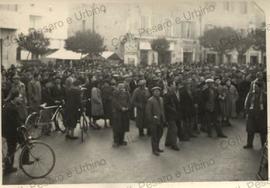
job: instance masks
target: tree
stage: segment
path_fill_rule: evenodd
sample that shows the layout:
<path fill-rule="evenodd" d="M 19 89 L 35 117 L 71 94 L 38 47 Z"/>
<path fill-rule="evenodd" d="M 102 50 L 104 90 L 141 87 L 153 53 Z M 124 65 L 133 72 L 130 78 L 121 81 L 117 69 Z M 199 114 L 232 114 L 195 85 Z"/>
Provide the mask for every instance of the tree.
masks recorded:
<path fill-rule="evenodd" d="M 234 47 L 234 44 L 236 40 L 239 40 L 238 36 L 236 31 L 230 27 L 215 27 L 215 28 L 207 30 L 204 34 L 204 35 L 199 38 L 200 43 L 203 47 L 208 48 L 217 52 L 219 56 L 219 62 L 222 63 L 223 63 L 223 56 L 228 54 Z"/>
<path fill-rule="evenodd" d="M 159 65 L 160 63 L 164 63 L 165 57 L 165 55 L 167 51 L 169 48 L 169 43 L 166 38 L 157 38 L 159 39 L 154 39 L 151 43 L 151 48 L 158 53 L 158 61 Z"/>
<path fill-rule="evenodd" d="M 88 54 L 91 58 L 92 57 L 99 54 L 99 53 L 104 51 L 106 47 L 103 45 L 104 41 L 104 40 L 98 33 L 88 30 L 86 31 L 80 31 L 76 32 L 74 36 L 72 36 L 67 39 L 66 38 L 65 48 L 68 50 L 72 50 L 72 51 L 84 54 Z"/>
<path fill-rule="evenodd" d="M 234 44 L 234 46 L 238 53 L 238 60 L 240 63 L 244 63 L 244 55 L 247 51 L 252 45 L 253 43 L 252 37 L 249 35 L 242 37 L 241 40 L 236 40 Z M 242 36 L 240 35 L 242 34 L 238 33 L 239 36 Z"/>
<path fill-rule="evenodd" d="M 47 47 L 48 47 L 50 43 L 49 39 L 44 36 L 43 32 L 37 31 L 33 30 L 35 31 L 28 32 L 30 33 L 27 35 L 25 35 L 22 33 L 19 34 L 17 39 L 16 40 L 20 48 L 28 51 L 32 53 L 32 57 L 33 59 L 37 59 L 39 55 L 42 55 L 46 53 L 48 49 Z M 29 57 L 29 54 L 28 55 Z M 28 60 L 28 57 L 27 58 Z"/>
<path fill-rule="evenodd" d="M 253 41 L 253 47 L 255 50 L 259 50 L 261 53 L 261 61 L 263 61 L 263 57 L 266 51 L 266 33 L 265 29 L 257 29 L 252 33 L 250 35 Z"/>

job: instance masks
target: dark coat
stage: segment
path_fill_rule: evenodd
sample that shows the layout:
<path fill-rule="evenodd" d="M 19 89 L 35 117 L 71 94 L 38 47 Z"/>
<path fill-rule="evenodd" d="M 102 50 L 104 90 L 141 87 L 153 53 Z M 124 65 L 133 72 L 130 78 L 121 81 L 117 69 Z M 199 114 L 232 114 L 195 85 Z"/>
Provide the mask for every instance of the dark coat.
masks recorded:
<path fill-rule="evenodd" d="M 248 133 L 249 132 L 254 133 L 254 132 L 267 133 L 267 97 L 266 93 L 263 93 L 262 96 L 262 107 L 261 109 L 260 94 L 258 94 L 258 95 L 251 92 L 249 92 L 246 98 L 245 104 L 245 108 L 247 112 L 248 116 L 246 129 Z M 251 108 L 252 104 L 252 98 L 255 97 L 254 105 L 253 109 Z"/>
<path fill-rule="evenodd" d="M 191 118 L 194 117 L 195 113 L 194 100 L 194 96 L 189 94 L 187 90 L 185 89 L 183 89 L 180 93 L 180 103 L 182 110 L 182 114 L 183 120 L 186 120 Z"/>
<path fill-rule="evenodd" d="M 52 95 L 54 102 L 56 100 L 60 101 L 64 99 L 64 94 L 65 96 L 64 91 L 65 90 L 61 87 L 62 88 L 59 88 L 55 86 L 52 88 Z"/>
<path fill-rule="evenodd" d="M 113 92 L 112 105 L 112 127 L 114 132 L 128 132 L 129 130 L 129 111 L 123 111 L 122 108 L 124 107 L 130 109 L 130 97 L 128 92 L 122 92 L 117 90 Z"/>
<path fill-rule="evenodd" d="M 132 95 L 133 93 L 137 87 L 137 85 L 135 81 L 133 80 L 131 80 L 129 84 L 130 92 Z"/>
<path fill-rule="evenodd" d="M 103 86 L 101 89 L 101 93 L 103 106 L 104 112 L 104 118 L 111 118 L 112 112 L 112 100 L 114 88 L 113 87 L 109 85 L 110 86 Z"/>
<path fill-rule="evenodd" d="M 210 90 L 211 89 L 207 88 L 202 91 L 203 109 L 206 113 L 207 110 L 209 112 L 210 111 L 209 108 L 208 104 L 210 95 Z M 219 114 L 220 110 L 219 107 L 218 92 L 217 90 L 213 88 L 214 96 L 214 107 L 212 112 L 216 113 L 214 114 Z"/>
<path fill-rule="evenodd" d="M 14 104 L 10 103 L 3 109 L 2 120 L 2 136 L 6 138 L 7 139 L 12 139 L 17 140 L 18 137 L 17 128 L 21 126 L 22 124 L 22 123 L 20 119 L 19 113 L 16 106 Z"/>
<path fill-rule="evenodd" d="M 177 104 L 178 106 L 177 101 L 178 101 L 177 97 L 174 92 L 169 92 L 164 95 L 164 104 L 165 116 L 167 121 L 174 121 L 178 120 L 179 116 L 179 114 L 177 110 Z"/>
<path fill-rule="evenodd" d="M 147 121 L 149 122 L 150 126 L 154 126 L 158 124 L 158 125 L 162 125 L 166 122 L 164 110 L 164 105 L 163 100 L 160 96 L 159 101 L 158 100 L 156 97 L 153 96 L 148 99 L 146 107 L 146 113 Z"/>
<path fill-rule="evenodd" d="M 81 92 L 79 89 L 75 88 L 71 88 L 66 91 L 66 101 L 64 111 L 65 109 L 65 115 L 64 119 L 66 119 L 65 123 L 67 127 L 74 128 L 76 127 L 77 121 L 78 120 L 80 116 L 80 112 L 79 109 L 82 109 Z"/>
<path fill-rule="evenodd" d="M 54 105 L 53 93 L 52 88 L 44 87 L 42 90 L 42 103 L 47 103 L 47 106 L 51 106 Z"/>
<path fill-rule="evenodd" d="M 145 112 L 145 108 L 147 101 L 148 97 L 149 99 L 150 94 L 149 90 L 147 88 L 143 89 L 139 88 L 136 88 L 133 94 L 131 101 L 132 106 L 136 107 L 137 111 L 136 122 L 136 126 L 139 128 L 145 128 L 147 127 L 146 120 Z"/>

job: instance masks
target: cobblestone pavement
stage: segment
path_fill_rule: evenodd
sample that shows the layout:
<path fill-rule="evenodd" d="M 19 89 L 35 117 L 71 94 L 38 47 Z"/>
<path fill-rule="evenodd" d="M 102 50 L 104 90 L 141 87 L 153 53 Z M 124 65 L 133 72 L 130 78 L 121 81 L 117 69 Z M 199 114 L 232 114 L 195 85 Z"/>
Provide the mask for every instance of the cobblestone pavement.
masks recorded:
<path fill-rule="evenodd" d="M 256 176 L 259 166 L 261 151 L 259 135 L 255 137 L 253 150 L 246 150 L 242 148 L 246 141 L 246 137 L 245 124 L 243 120 L 232 120 L 233 127 L 224 127 L 224 131 L 229 139 L 220 139 L 216 137 L 208 138 L 206 134 L 202 133 L 197 137 L 188 142 L 179 143 L 180 151 L 174 151 L 169 148 L 164 147 L 164 142 L 166 130 L 164 132 L 160 146 L 166 150 L 160 157 L 153 156 L 151 152 L 150 137 L 139 138 L 137 129 L 132 121 L 130 132 L 125 135 L 129 145 L 118 148 L 112 148 L 112 130 L 108 128 L 100 130 L 90 130 L 85 142 L 81 144 L 80 140 L 66 140 L 62 133 L 55 133 L 48 137 L 41 139 L 54 149 L 56 156 L 56 165 L 53 171 L 46 178 L 33 180 L 29 178 L 20 170 L 16 173 L 10 175 L 3 178 L 3 184 L 20 184 L 75 183 L 139 183 L 139 187 L 146 187 L 144 182 L 162 182 L 207 181 L 239 181 L 256 180 Z"/>

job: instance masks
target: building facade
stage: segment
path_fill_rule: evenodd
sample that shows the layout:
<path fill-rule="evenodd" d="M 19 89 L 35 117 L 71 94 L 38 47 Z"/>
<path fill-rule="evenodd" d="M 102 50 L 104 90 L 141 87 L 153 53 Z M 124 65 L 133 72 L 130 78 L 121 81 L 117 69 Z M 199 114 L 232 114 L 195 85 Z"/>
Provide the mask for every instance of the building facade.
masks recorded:
<path fill-rule="evenodd" d="M 66 22 L 67 14 L 67 8 L 60 4 L 54 3 L 49 4 L 44 2 L 45 3 L 34 3 L 12 4 L 0 4 L 0 45 L 1 65 L 8 67 L 12 64 L 18 64 L 22 60 L 31 59 L 31 54 L 27 51 L 19 49 L 16 40 L 17 36 L 21 33 L 28 34 L 32 30 L 42 30 L 46 36 L 50 39 L 49 49 L 58 49 L 64 47 L 64 41 L 67 37 L 67 26 Z"/>
<path fill-rule="evenodd" d="M 256 3 L 249 1 L 203 1 L 200 3 L 196 2 L 182 1 L 177 4 L 174 2 L 160 2 L 156 4 L 146 2 L 142 3 L 127 2 L 105 3 L 74 4 L 69 9 L 69 16 L 77 20 L 70 24 L 68 30 L 68 36 L 74 35 L 76 31 L 89 29 L 95 31 L 104 37 L 104 42 L 108 50 L 115 51 L 123 58 L 125 63 L 130 64 L 145 64 L 150 65 L 158 62 L 158 56 L 156 52 L 151 49 L 151 41 L 160 37 L 165 37 L 170 43 L 166 54 L 165 63 L 176 63 L 181 62 L 188 63 L 204 61 L 213 62 L 218 62 L 217 53 L 208 49 L 203 48 L 199 42 L 199 38 L 205 31 L 214 27 L 224 27 L 229 26 L 236 30 L 246 32 L 259 27 L 265 22 L 265 16 L 263 12 Z M 261 53 L 251 48 L 245 55 L 246 63 L 255 62 L 262 62 Z M 223 57 L 224 62 L 238 62 L 238 53 L 232 50 L 228 55 Z"/>

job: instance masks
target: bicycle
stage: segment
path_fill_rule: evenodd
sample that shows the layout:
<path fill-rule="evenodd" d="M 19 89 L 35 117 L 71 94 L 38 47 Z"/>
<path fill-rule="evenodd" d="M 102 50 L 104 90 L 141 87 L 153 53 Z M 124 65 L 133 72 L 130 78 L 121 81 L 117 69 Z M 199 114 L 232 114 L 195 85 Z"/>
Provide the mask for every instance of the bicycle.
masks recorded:
<path fill-rule="evenodd" d="M 64 115 L 63 102 L 57 101 L 56 102 L 57 105 L 51 106 L 46 106 L 46 103 L 41 105 L 40 106 L 40 111 L 31 113 L 26 119 L 25 124 L 25 126 L 32 137 L 33 139 L 37 139 L 41 137 L 42 136 L 44 132 L 45 126 L 46 125 L 53 123 L 55 124 L 56 130 L 60 130 L 63 133 L 65 133 L 66 129 L 64 123 Z M 50 121 L 46 122 L 42 122 L 42 115 L 45 110 L 49 110 L 52 109 L 56 109 L 51 117 Z"/>
<path fill-rule="evenodd" d="M 89 126 L 87 121 L 87 117 L 85 113 L 85 109 L 78 109 L 81 111 L 81 115 L 79 120 L 78 120 L 80 124 L 81 134 L 81 142 L 84 142 L 84 134 L 87 134 L 88 136 L 88 132 Z M 82 101 L 83 105 L 85 105 L 88 101 L 89 103 L 90 99 L 87 99 Z"/>
<path fill-rule="evenodd" d="M 20 141 L 16 149 L 16 151 L 11 155 L 14 156 L 16 152 L 21 148 L 21 152 L 19 158 L 19 168 L 29 177 L 34 179 L 35 178 L 43 178 L 47 176 L 53 169 L 55 165 L 56 157 L 55 159 L 55 154 L 52 148 L 47 144 L 40 141 L 32 140 L 32 139 L 27 130 L 25 126 L 20 126 L 22 127 L 17 128 L 18 136 Z M 4 151 L 5 152 L 2 148 L 3 161 L 2 159 L 2 166 L 7 163 L 7 160 L 11 160 L 10 157 L 12 156 L 4 155 Z M 29 161 L 30 163 L 25 164 L 23 160 L 27 157 L 29 156 Z M 38 166 L 40 168 L 36 170 L 35 170 Z M 2 142 L 2 144 L 5 143 L 6 142 Z M 48 167 L 48 169 L 44 168 Z"/>

